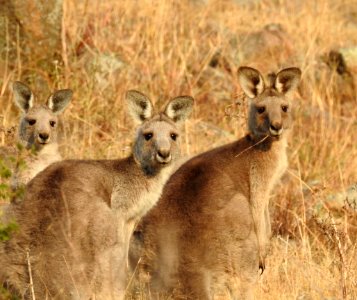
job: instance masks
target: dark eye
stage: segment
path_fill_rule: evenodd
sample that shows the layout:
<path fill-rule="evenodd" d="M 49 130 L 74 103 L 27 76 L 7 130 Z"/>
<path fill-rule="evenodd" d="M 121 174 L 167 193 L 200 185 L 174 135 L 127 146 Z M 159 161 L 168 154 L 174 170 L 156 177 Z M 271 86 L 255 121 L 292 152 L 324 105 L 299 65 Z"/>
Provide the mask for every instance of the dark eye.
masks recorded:
<path fill-rule="evenodd" d="M 29 125 L 31 125 L 31 126 L 35 124 L 36 122 L 37 121 L 33 119 L 29 119 L 31 120 L 28 120 Z"/>
<path fill-rule="evenodd" d="M 144 134 L 144 137 L 146 141 L 149 141 L 153 136 L 153 134 L 151 133 L 148 133 Z"/>
<path fill-rule="evenodd" d="M 170 135 L 172 140 L 175 141 L 176 141 L 177 137 L 177 134 L 173 133 L 170 134 L 172 135 Z"/>
<path fill-rule="evenodd" d="M 57 122 L 53 121 L 48 122 L 50 123 L 51 127 L 53 127 L 57 124 L 55 123 Z"/>
<path fill-rule="evenodd" d="M 265 107 L 258 107 L 257 110 L 259 114 L 261 114 L 265 112 Z"/>
<path fill-rule="evenodd" d="M 282 108 L 283 112 L 287 112 L 288 110 L 288 106 L 284 105 L 280 108 Z"/>

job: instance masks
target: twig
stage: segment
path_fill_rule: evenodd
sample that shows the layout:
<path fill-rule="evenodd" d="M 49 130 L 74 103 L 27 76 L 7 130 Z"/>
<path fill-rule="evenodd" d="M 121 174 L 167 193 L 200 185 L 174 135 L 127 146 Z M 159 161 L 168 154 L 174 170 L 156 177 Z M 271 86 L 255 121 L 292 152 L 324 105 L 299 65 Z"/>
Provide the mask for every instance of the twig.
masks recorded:
<path fill-rule="evenodd" d="M 348 278 L 346 263 L 346 248 L 345 241 L 344 241 L 340 238 L 339 233 L 337 229 L 335 220 L 334 219 L 331 214 L 331 216 L 330 217 L 332 221 L 331 225 L 334 231 L 335 238 L 337 243 L 337 247 L 340 258 L 341 264 L 341 277 L 342 293 L 342 297 L 343 299 L 347 299 L 347 276 Z"/>
<path fill-rule="evenodd" d="M 64 261 L 69 274 L 72 282 L 76 290 L 78 296 L 80 297 L 80 294 L 77 288 L 75 281 L 73 277 L 70 269 L 66 259 L 64 255 L 62 255 Z"/>
<path fill-rule="evenodd" d="M 64 74 L 65 76 L 65 86 L 69 85 L 68 84 L 68 80 L 70 71 L 69 67 L 68 58 L 67 47 L 66 34 L 65 17 L 66 19 L 67 10 L 66 1 L 63 1 L 62 9 L 61 32 L 62 55 L 62 59 L 64 64 L 65 70 Z"/>
<path fill-rule="evenodd" d="M 132 275 L 130 278 L 125 290 L 126 293 L 129 289 L 138 269 L 138 267 L 141 262 L 141 259 L 143 258 L 140 257 L 137 263 L 137 265 L 136 265 Z"/>
<path fill-rule="evenodd" d="M 241 152 L 236 155 L 235 157 L 239 157 L 239 156 L 252 148 L 266 140 L 269 136 L 268 135 L 266 136 L 261 140 L 249 147 L 245 149 Z"/>
<path fill-rule="evenodd" d="M 28 248 L 26 253 L 27 255 L 27 259 L 28 269 L 30 281 L 30 286 L 32 298 L 32 300 L 33 300 L 37 299 L 35 297 L 33 281 L 32 276 L 31 263 L 30 261 L 29 250 Z"/>

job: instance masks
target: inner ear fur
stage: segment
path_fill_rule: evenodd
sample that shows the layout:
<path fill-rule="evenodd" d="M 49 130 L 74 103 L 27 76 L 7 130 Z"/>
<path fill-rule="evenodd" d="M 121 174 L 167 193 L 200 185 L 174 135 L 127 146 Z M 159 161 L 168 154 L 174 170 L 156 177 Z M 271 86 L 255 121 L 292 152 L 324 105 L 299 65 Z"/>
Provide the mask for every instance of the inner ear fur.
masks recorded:
<path fill-rule="evenodd" d="M 250 98 L 254 98 L 256 97 L 264 91 L 265 87 L 265 85 L 263 77 L 258 70 L 254 69 L 255 68 L 247 67 L 244 66 L 239 68 L 237 73 L 238 75 L 238 80 L 241 87 L 245 94 Z"/>
<path fill-rule="evenodd" d="M 26 113 L 34 104 L 34 96 L 30 88 L 25 84 L 19 81 L 15 81 L 12 86 L 14 95 L 14 100 L 15 104 L 19 107 L 20 110 Z"/>
<path fill-rule="evenodd" d="M 299 68 L 291 67 L 292 68 L 288 68 L 284 69 L 277 73 L 274 85 L 275 89 L 279 92 L 285 94 L 287 93 L 295 90 L 299 84 L 301 79 L 301 71 Z"/>
<path fill-rule="evenodd" d="M 51 109 L 54 114 L 59 114 L 63 112 L 70 102 L 72 98 L 73 94 L 73 91 L 69 89 L 62 89 L 64 90 L 59 90 L 53 93 L 48 99 L 46 105 Z"/>
<path fill-rule="evenodd" d="M 171 119 L 175 122 L 179 122 L 178 123 L 182 122 L 187 119 L 190 115 L 193 109 L 194 99 L 190 96 L 179 96 L 174 98 L 169 102 L 165 108 L 165 114 Z"/>
<path fill-rule="evenodd" d="M 143 123 L 146 120 L 152 117 L 154 112 L 154 109 L 151 100 L 144 94 L 136 90 L 130 90 L 126 92 L 126 99 L 128 110 L 129 113 L 135 122 L 139 124 Z"/>

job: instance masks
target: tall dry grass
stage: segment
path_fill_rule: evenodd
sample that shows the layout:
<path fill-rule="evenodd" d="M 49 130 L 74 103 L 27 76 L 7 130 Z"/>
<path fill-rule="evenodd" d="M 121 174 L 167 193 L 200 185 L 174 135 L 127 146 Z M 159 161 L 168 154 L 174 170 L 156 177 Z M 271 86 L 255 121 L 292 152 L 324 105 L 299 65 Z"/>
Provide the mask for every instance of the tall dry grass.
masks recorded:
<path fill-rule="evenodd" d="M 192 94 L 196 100 L 194 116 L 187 124 L 183 144 L 183 153 L 191 155 L 231 141 L 245 134 L 246 103 L 241 99 L 235 71 L 239 65 L 248 65 L 266 72 L 289 66 L 297 66 L 303 69 L 303 82 L 296 98 L 295 124 L 289 147 L 290 168 L 271 198 L 271 211 L 274 236 L 266 270 L 260 280 L 256 295 L 258 299 L 357 299 L 357 233 L 356 208 L 350 203 L 342 204 L 336 200 L 338 195 L 357 182 L 357 106 L 356 95 L 357 57 L 357 4 L 350 1 L 289 1 L 285 0 L 267 1 L 203 1 L 161 1 L 155 0 L 130 1 L 86 1 L 64 0 L 64 10 L 62 44 L 62 63 L 58 63 L 54 75 L 38 69 L 18 55 L 15 69 L 6 68 L 8 62 L 2 62 L 0 81 L 1 104 L 0 109 L 1 144 L 11 143 L 6 130 L 17 124 L 17 113 L 11 100 L 10 83 L 21 78 L 26 67 L 45 79 L 50 89 L 70 87 L 75 91 L 73 105 L 66 111 L 63 121 L 64 142 L 61 149 L 66 158 L 108 158 L 121 157 L 129 154 L 133 131 L 125 112 L 123 96 L 127 89 L 136 88 L 150 95 L 154 102 L 164 103 L 169 97 L 184 93 Z M 355 49 L 346 59 L 348 70 L 342 73 L 334 72 L 333 62 L 328 56 L 330 50 Z M 138 298 L 150 298 L 139 292 Z"/>

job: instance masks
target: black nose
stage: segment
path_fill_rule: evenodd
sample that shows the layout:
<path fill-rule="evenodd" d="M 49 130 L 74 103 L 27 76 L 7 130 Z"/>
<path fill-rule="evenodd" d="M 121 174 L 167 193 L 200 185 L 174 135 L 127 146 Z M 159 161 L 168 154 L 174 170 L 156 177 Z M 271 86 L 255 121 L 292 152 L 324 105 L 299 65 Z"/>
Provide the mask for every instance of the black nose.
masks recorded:
<path fill-rule="evenodd" d="M 159 150 L 158 153 L 159 156 L 164 159 L 168 158 L 170 155 L 170 151 L 164 150 Z"/>
<path fill-rule="evenodd" d="M 49 138 L 49 134 L 45 133 L 40 133 L 39 136 L 41 139 L 45 141 L 46 140 Z"/>
<path fill-rule="evenodd" d="M 281 130 L 282 126 L 282 124 L 280 123 L 272 123 L 270 126 L 272 130 L 278 131 Z"/>

